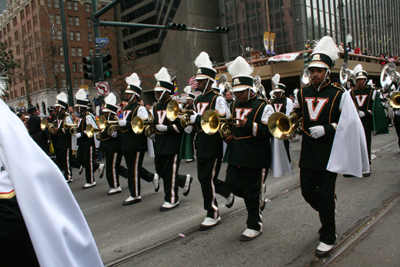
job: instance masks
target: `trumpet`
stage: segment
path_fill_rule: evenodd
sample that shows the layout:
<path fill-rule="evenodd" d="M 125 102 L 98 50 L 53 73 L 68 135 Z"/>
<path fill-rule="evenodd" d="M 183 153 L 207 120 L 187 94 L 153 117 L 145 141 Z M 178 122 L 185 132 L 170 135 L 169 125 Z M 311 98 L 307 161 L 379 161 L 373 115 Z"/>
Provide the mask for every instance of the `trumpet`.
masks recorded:
<path fill-rule="evenodd" d="M 222 138 L 223 138 L 224 135 L 231 134 L 231 130 L 233 122 L 232 120 L 224 118 L 220 118 L 217 112 L 213 110 L 209 109 L 209 110 L 205 111 L 202 116 L 201 119 L 201 127 L 204 132 L 209 135 L 216 134 L 214 133 L 219 132 Z"/>
<path fill-rule="evenodd" d="M 268 122 L 268 127 L 271 134 L 276 138 L 282 140 L 293 139 L 300 131 L 300 127 L 302 119 L 298 114 L 294 112 L 288 117 L 283 113 L 279 112 L 275 112 L 269 117 Z"/>
<path fill-rule="evenodd" d="M 57 126 L 56 121 L 53 123 L 48 123 L 48 119 L 46 118 L 42 119 L 41 118 L 40 127 L 43 132 L 46 128 L 47 128 L 50 134 L 54 134 L 55 133 L 55 129 Z"/>
<path fill-rule="evenodd" d="M 69 124 L 64 121 L 63 128 L 64 126 L 64 131 L 67 132 L 68 132 L 72 135 L 76 133 L 78 128 L 78 125 L 76 124 Z"/>
<path fill-rule="evenodd" d="M 131 123 L 132 131 L 136 134 L 141 134 L 144 130 L 146 136 L 149 137 L 155 133 L 156 129 L 153 116 L 150 113 L 149 115 L 149 119 L 148 121 L 144 121 L 139 117 L 138 116 L 134 117 Z"/>
<path fill-rule="evenodd" d="M 94 134 L 101 132 L 103 129 L 101 128 L 97 129 L 92 126 L 91 124 L 88 124 L 85 131 L 83 132 L 90 138 L 91 138 L 95 135 Z"/>
<path fill-rule="evenodd" d="M 390 104 L 392 108 L 396 108 L 399 109 L 400 107 L 400 92 L 395 92 L 390 96 L 389 100 L 389 104 Z"/>
<path fill-rule="evenodd" d="M 181 115 L 182 115 L 181 120 L 181 126 L 185 128 L 192 124 L 190 120 L 190 115 L 194 115 L 193 111 L 190 110 L 180 109 L 179 104 L 177 101 L 172 99 L 168 104 L 166 108 L 166 112 L 167 112 L 166 116 L 168 120 L 173 121 L 175 121 L 178 116 Z"/>

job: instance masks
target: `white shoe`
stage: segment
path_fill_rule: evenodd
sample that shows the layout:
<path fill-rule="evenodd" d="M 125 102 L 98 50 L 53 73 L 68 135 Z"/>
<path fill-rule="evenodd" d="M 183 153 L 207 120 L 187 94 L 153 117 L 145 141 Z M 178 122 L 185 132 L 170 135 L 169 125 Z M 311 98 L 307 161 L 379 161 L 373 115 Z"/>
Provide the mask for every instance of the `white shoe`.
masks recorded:
<path fill-rule="evenodd" d="M 172 204 L 168 202 L 164 202 L 164 203 L 160 208 L 161 213 L 163 211 L 167 211 L 175 208 L 179 206 L 179 201 L 175 202 L 177 203 Z"/>
<path fill-rule="evenodd" d="M 95 181 L 92 183 L 86 183 L 83 187 L 83 189 L 85 189 L 93 187 L 97 184 L 96 183 Z"/>
<path fill-rule="evenodd" d="M 233 206 L 235 198 L 234 200 L 234 195 L 232 192 L 229 197 L 225 198 L 226 202 L 225 205 L 227 208 L 231 208 Z"/>
<path fill-rule="evenodd" d="M 248 229 L 248 228 L 241 234 L 240 239 L 240 241 L 244 242 L 249 241 L 254 239 L 262 234 L 262 229 L 261 231 L 257 231 L 252 229 Z"/>
<path fill-rule="evenodd" d="M 201 223 L 200 227 L 200 231 L 208 230 L 221 223 L 221 219 L 219 215 L 217 219 L 210 218 L 212 217 L 206 217 L 202 223 Z"/>
<path fill-rule="evenodd" d="M 108 193 L 108 195 L 111 195 L 119 193 L 122 191 L 121 187 L 120 186 L 116 188 L 112 188 Z"/>
<path fill-rule="evenodd" d="M 100 174 L 99 178 L 101 179 L 102 178 L 104 174 L 105 164 L 102 163 L 101 165 L 100 163 L 98 169 Z"/>
<path fill-rule="evenodd" d="M 72 178 L 65 181 L 68 183 L 74 182 L 73 181 L 74 180 Z"/>
<path fill-rule="evenodd" d="M 320 242 L 317 248 L 315 253 L 317 257 L 323 257 L 327 256 L 332 249 L 333 249 L 334 245 L 329 245 L 322 242 Z"/>
<path fill-rule="evenodd" d="M 135 203 L 141 202 L 141 196 L 134 197 L 130 196 L 123 202 L 124 207 L 126 205 L 136 204 Z"/>
<path fill-rule="evenodd" d="M 191 184 L 193 180 L 193 178 L 189 175 L 191 174 L 187 174 L 186 177 L 185 186 L 184 184 L 183 191 L 183 195 L 186 196 L 190 193 L 191 185 Z"/>
<path fill-rule="evenodd" d="M 154 175 L 153 181 L 154 191 L 157 192 L 159 191 L 160 184 L 159 183 L 159 176 L 156 172 Z"/>

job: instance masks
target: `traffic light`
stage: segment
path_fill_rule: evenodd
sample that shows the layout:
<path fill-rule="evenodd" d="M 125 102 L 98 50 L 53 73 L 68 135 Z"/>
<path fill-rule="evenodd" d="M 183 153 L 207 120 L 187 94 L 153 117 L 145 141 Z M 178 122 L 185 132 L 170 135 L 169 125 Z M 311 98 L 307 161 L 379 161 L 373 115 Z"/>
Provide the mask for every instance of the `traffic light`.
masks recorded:
<path fill-rule="evenodd" d="M 215 32 L 220 33 L 221 33 L 225 34 L 229 32 L 229 29 L 225 27 L 215 27 Z"/>
<path fill-rule="evenodd" d="M 82 61 L 84 65 L 83 68 L 84 73 L 83 76 L 84 79 L 93 80 L 94 78 L 94 69 L 92 65 L 92 58 L 90 57 L 83 57 Z"/>
<path fill-rule="evenodd" d="M 305 52 L 303 53 L 304 67 L 307 67 L 309 63 L 309 56 L 308 52 Z"/>
<path fill-rule="evenodd" d="M 167 29 L 173 30 L 177 30 L 181 31 L 186 30 L 186 25 L 184 24 L 171 23 L 167 23 L 166 26 Z"/>
<path fill-rule="evenodd" d="M 112 59 L 111 55 L 102 55 L 102 65 L 103 77 L 104 79 L 108 78 L 112 76 L 112 70 L 111 72 L 112 65 L 109 61 Z"/>

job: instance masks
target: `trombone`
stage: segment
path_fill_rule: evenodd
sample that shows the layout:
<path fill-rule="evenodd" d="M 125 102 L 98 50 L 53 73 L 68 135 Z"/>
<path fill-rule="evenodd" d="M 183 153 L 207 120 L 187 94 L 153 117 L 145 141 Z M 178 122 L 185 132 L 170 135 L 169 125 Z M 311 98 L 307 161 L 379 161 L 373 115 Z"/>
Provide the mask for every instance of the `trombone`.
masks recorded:
<path fill-rule="evenodd" d="M 52 122 L 54 123 L 50 123 L 48 122 L 48 118 L 43 118 L 42 120 L 41 118 L 40 127 L 43 132 L 46 128 L 47 128 L 49 132 L 49 133 L 53 135 L 55 133 L 55 129 L 57 126 L 56 121 Z"/>
<path fill-rule="evenodd" d="M 139 116 L 135 116 L 132 121 L 131 123 L 132 131 L 136 134 L 140 134 L 144 131 L 146 136 L 149 137 L 155 133 L 156 131 L 156 127 L 154 122 L 154 118 L 149 112 L 149 120 L 147 121 L 143 121 Z"/>
<path fill-rule="evenodd" d="M 181 120 L 181 124 L 183 128 L 185 128 L 191 125 L 190 116 L 194 114 L 191 110 L 180 109 L 178 101 L 172 99 L 167 105 L 166 110 L 166 115 L 167 119 L 171 121 L 175 121 L 178 116 L 182 114 Z"/>
<path fill-rule="evenodd" d="M 216 134 L 214 133 L 219 132 L 222 138 L 223 138 L 224 135 L 231 134 L 231 130 L 233 123 L 233 121 L 229 119 L 225 118 L 220 118 L 217 112 L 213 110 L 209 109 L 210 110 L 205 111 L 202 116 L 201 119 L 201 127 L 204 132 L 209 135 Z"/>
<path fill-rule="evenodd" d="M 281 140 L 285 140 L 289 139 L 291 140 L 301 131 L 300 127 L 302 119 L 297 113 L 293 112 L 291 114 L 288 118 L 284 113 L 279 112 L 275 112 L 269 117 L 268 122 L 268 127 L 271 134 L 276 138 Z"/>

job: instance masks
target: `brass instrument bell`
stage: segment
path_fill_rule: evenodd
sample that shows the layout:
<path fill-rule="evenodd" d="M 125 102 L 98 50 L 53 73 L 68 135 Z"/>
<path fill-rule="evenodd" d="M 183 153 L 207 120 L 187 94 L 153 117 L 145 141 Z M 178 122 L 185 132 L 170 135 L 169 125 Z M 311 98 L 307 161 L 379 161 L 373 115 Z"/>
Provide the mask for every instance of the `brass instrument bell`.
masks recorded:
<path fill-rule="evenodd" d="M 141 134 L 144 130 L 146 136 L 149 137 L 155 133 L 156 129 L 156 127 L 154 123 L 154 119 L 152 115 L 150 113 L 149 116 L 149 120 L 147 121 L 143 121 L 140 117 L 136 116 L 133 119 L 131 123 L 132 131 L 136 134 Z"/>
<path fill-rule="evenodd" d="M 167 119 L 171 121 L 175 121 L 178 116 L 182 114 L 181 121 L 181 126 L 185 128 L 191 125 L 190 116 L 194 114 L 191 110 L 180 109 L 178 101 L 172 99 L 167 105 L 166 110 L 166 115 Z"/>
<path fill-rule="evenodd" d="M 204 132 L 209 135 L 215 134 L 215 133 L 219 132 L 221 136 L 222 137 L 227 134 L 231 134 L 232 121 L 228 119 L 224 118 L 220 118 L 217 112 L 213 110 L 209 109 L 210 110 L 205 111 L 202 116 L 201 119 L 201 127 Z"/>
<path fill-rule="evenodd" d="M 268 122 L 268 127 L 271 134 L 276 138 L 282 140 L 293 139 L 298 132 L 300 131 L 300 127 L 302 119 L 299 115 L 293 112 L 289 117 L 283 113 L 279 112 L 275 112 L 269 117 Z"/>

